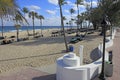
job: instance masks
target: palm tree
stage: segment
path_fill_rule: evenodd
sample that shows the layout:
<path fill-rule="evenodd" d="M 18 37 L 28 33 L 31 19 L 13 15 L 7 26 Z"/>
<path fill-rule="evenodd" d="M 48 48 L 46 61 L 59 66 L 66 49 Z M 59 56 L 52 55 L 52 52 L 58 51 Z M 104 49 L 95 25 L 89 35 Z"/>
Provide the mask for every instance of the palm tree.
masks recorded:
<path fill-rule="evenodd" d="M 63 16 L 63 21 L 67 19 L 65 18 L 67 17 Z"/>
<path fill-rule="evenodd" d="M 22 26 L 20 24 L 16 24 L 14 25 L 17 31 L 17 41 L 19 41 L 19 28 Z"/>
<path fill-rule="evenodd" d="M 18 6 L 17 5 L 16 0 L 0 0 L 0 10 L 3 14 L 0 13 L 0 16 L 4 16 L 3 15 L 7 17 L 9 17 L 9 15 L 15 16 L 15 14 L 16 14 L 18 10 Z"/>
<path fill-rule="evenodd" d="M 36 17 L 37 19 L 37 15 L 38 16 L 36 12 L 32 11 L 30 12 L 29 13 L 29 17 L 32 18 L 33 26 L 33 37 L 35 37 L 35 30 L 34 21 Z"/>
<path fill-rule="evenodd" d="M 3 27 L 4 29 L 3 24 L 3 18 L 6 18 L 4 17 L 9 18 L 10 18 L 10 14 L 11 16 L 15 16 L 15 13 L 19 12 L 18 11 L 18 7 L 16 3 L 16 0 L 0 0 L 0 15 L 2 27 L 2 38 L 4 36 L 3 33 Z"/>
<path fill-rule="evenodd" d="M 90 16 L 90 11 L 92 7 L 91 5 L 91 8 L 89 4 L 84 5 L 86 6 L 86 10 L 87 10 L 85 13 L 85 17 L 86 17 L 85 21 L 87 20 L 89 20 L 88 25 L 87 25 L 86 21 L 85 24 L 86 22 L 86 27 L 85 25 L 86 29 L 85 36 L 86 36 L 90 27 L 90 24 L 91 20 L 89 16 Z M 92 2 L 91 3 L 92 5 Z"/>
<path fill-rule="evenodd" d="M 72 21 L 70 19 L 69 24 L 71 27 L 72 25 Z"/>
<path fill-rule="evenodd" d="M 83 0 L 76 0 L 76 2 L 75 2 L 77 5 L 77 15 L 79 16 L 79 6 Z M 77 19 L 77 30 L 76 35 L 78 35 L 79 26 L 79 22 L 80 20 L 78 16 Z"/>
<path fill-rule="evenodd" d="M 23 17 L 21 13 L 20 13 L 16 14 L 16 15 L 13 19 L 15 22 L 15 27 L 17 31 L 17 41 L 19 41 L 19 28 L 21 27 L 20 23 L 21 24 L 27 23 L 28 24 L 27 20 Z"/>
<path fill-rule="evenodd" d="M 62 6 L 62 5 L 66 4 L 65 0 L 58 0 L 58 2 L 60 10 L 61 23 L 61 24 L 64 36 L 65 45 L 67 53 L 69 50 L 68 49 L 68 45 L 67 44 L 65 32 L 63 19 Z"/>
<path fill-rule="evenodd" d="M 43 37 L 42 30 L 42 20 L 45 18 L 41 15 L 37 15 L 39 16 L 37 17 L 40 21 L 41 30 L 41 34 Z"/>
<path fill-rule="evenodd" d="M 17 14 L 16 14 L 15 18 L 12 20 L 15 20 L 16 24 L 15 22 L 15 27 L 17 31 L 17 41 L 19 41 L 19 28 L 22 26 L 20 25 L 23 21 L 23 19 L 21 15 Z"/>
<path fill-rule="evenodd" d="M 4 37 L 3 32 L 4 27 L 3 22 L 3 17 L 1 15 L 1 22 L 2 26 L 1 24 L 2 30 L 2 37 Z"/>
<path fill-rule="evenodd" d="M 73 21 L 72 14 L 76 12 L 75 11 L 72 7 L 70 10 L 71 16 L 71 21 L 73 27 Z M 72 27 L 71 26 L 71 28 L 72 28 Z"/>
<path fill-rule="evenodd" d="M 29 12 L 28 8 L 24 7 L 22 11 L 23 11 L 24 15 L 24 17 L 26 13 L 30 13 Z"/>
<path fill-rule="evenodd" d="M 3 13 L 2 8 L 0 8 L 0 16 L 1 22 L 2 34 L 2 38 L 3 36 L 3 31 L 4 27 L 3 23 L 4 11 Z"/>
<path fill-rule="evenodd" d="M 22 11 L 23 11 L 24 15 L 25 18 L 25 14 L 29 13 L 29 12 L 28 8 L 24 7 Z M 29 35 L 28 25 L 27 28 L 27 34 Z"/>
<path fill-rule="evenodd" d="M 70 10 L 71 16 L 71 20 L 72 18 L 72 14 L 76 12 L 75 11 L 72 7 Z"/>
<path fill-rule="evenodd" d="M 63 16 L 63 22 L 64 24 L 65 20 L 67 20 L 65 16 Z"/>
<path fill-rule="evenodd" d="M 76 0 L 76 2 L 75 2 L 77 6 L 78 16 L 79 14 L 79 6 L 83 0 Z"/>
<path fill-rule="evenodd" d="M 67 28 L 68 29 L 69 22 L 66 22 Z"/>
<path fill-rule="evenodd" d="M 66 23 L 67 27 L 69 23 L 67 21 Z"/>

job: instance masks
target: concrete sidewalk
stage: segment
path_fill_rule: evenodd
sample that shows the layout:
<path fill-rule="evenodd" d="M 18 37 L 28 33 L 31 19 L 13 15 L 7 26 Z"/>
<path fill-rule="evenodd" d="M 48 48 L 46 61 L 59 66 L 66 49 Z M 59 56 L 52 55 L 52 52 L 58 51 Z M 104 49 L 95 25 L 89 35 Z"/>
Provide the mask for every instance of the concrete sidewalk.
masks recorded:
<path fill-rule="evenodd" d="M 51 74 L 56 74 L 56 64 L 50 64 L 52 65 L 48 65 L 37 68 L 34 68 L 41 71 L 44 72 Z"/>
<path fill-rule="evenodd" d="M 116 33 L 113 46 L 109 48 L 108 47 L 108 51 L 112 50 L 113 52 L 113 65 L 114 63 L 113 68 L 113 76 L 111 77 L 105 78 L 108 80 L 120 80 L 120 63 L 119 65 L 120 61 L 120 32 L 116 32 Z M 92 80 L 100 80 L 98 77 L 98 76 L 94 79 Z"/>

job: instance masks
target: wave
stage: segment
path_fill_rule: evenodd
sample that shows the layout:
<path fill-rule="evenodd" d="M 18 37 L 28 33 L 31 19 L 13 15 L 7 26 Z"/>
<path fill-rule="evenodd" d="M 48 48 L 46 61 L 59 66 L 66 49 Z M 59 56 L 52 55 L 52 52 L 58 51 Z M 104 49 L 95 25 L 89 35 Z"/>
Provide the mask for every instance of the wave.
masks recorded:
<path fill-rule="evenodd" d="M 18 30 L 11 30 L 8 32 L 16 32 Z M 20 32 L 24 30 L 19 30 Z"/>

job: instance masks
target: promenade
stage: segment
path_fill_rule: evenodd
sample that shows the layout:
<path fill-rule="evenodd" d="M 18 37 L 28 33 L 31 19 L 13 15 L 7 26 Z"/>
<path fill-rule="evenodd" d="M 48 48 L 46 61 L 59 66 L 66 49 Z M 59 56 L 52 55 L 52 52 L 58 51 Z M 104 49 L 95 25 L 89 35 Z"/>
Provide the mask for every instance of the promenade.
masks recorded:
<path fill-rule="evenodd" d="M 117 31 L 115 37 L 114 41 L 114 45 L 109 49 L 107 50 L 112 50 L 113 52 L 113 63 L 114 64 L 113 71 L 113 75 L 110 79 L 109 77 L 108 80 L 120 80 L 120 31 Z"/>
<path fill-rule="evenodd" d="M 107 51 L 111 51 L 112 49 L 113 55 L 113 76 L 111 77 L 105 78 L 108 80 L 120 80 L 120 63 L 119 65 L 120 61 L 120 43 L 119 45 L 120 39 L 120 30 L 117 30 L 115 37 L 116 38 L 112 41 L 114 42 L 113 46 L 107 49 Z M 96 78 L 92 80 L 100 80 L 100 79 L 96 77 Z"/>

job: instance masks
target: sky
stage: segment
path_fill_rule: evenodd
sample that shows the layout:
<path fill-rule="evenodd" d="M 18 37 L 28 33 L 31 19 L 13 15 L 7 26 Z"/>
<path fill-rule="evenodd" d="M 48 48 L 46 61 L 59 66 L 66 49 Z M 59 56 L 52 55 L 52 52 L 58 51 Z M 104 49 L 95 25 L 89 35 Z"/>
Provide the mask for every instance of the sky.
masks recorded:
<path fill-rule="evenodd" d="M 43 21 L 43 26 L 60 26 L 60 16 L 59 12 L 60 13 L 59 11 L 58 0 L 17 0 L 17 3 L 21 9 L 24 7 L 26 7 L 30 10 L 28 11 L 34 11 L 38 13 L 39 15 L 43 15 L 45 19 Z M 76 15 L 77 17 L 77 6 L 75 4 L 76 0 L 64 0 L 68 3 L 62 6 L 63 16 L 65 16 L 67 20 L 66 19 L 65 23 L 69 21 L 71 17 L 70 11 L 69 11 L 72 7 L 75 11 L 75 13 L 71 16 L 75 18 Z M 84 0 L 84 5 L 79 5 L 79 7 L 80 13 L 84 12 L 86 9 L 85 5 L 88 4 L 90 5 L 90 2 L 91 0 Z M 9 21 L 8 23 L 8 21 L 4 21 L 4 25 L 8 26 L 12 26 L 14 25 L 13 22 Z M 28 17 L 28 14 L 26 14 L 25 17 L 28 21 L 30 24 L 30 26 L 32 26 L 32 22 L 31 18 Z M 39 26 L 40 25 L 40 21 L 37 19 L 35 19 L 35 26 Z M 93 5 L 93 7 L 97 6 L 97 0 L 92 0 Z"/>

